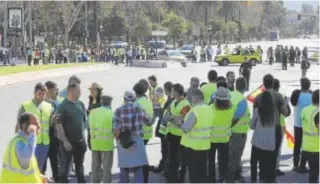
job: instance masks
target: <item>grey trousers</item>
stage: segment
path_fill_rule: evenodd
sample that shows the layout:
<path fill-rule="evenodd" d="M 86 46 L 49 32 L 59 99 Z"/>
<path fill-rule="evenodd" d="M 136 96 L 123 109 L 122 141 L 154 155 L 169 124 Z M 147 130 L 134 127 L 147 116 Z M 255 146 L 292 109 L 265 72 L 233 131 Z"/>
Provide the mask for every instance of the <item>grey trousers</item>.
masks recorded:
<path fill-rule="evenodd" d="M 245 146 L 247 138 L 247 134 L 242 134 L 232 133 L 229 144 L 229 154 L 228 171 L 226 181 L 228 183 L 233 183 L 237 176 L 241 174 L 241 159 Z"/>
<path fill-rule="evenodd" d="M 113 163 L 113 151 L 92 151 L 92 157 L 91 172 L 92 170 L 91 181 L 93 183 L 100 183 L 101 181 L 101 165 L 102 167 L 102 182 L 105 183 L 111 183 L 112 179 L 112 173 L 111 171 Z"/>

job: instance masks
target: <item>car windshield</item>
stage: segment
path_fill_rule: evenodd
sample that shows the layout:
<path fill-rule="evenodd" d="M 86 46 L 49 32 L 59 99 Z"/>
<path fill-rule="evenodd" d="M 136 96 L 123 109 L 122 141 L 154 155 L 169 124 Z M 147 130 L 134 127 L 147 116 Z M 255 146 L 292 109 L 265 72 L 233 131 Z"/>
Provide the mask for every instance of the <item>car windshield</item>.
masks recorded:
<path fill-rule="evenodd" d="M 149 47 L 151 48 L 164 49 L 166 45 L 165 42 L 157 42 L 157 43 L 154 41 L 150 41 L 148 44 Z"/>
<path fill-rule="evenodd" d="M 183 56 L 183 54 L 178 51 L 170 51 L 172 52 L 168 52 L 168 56 Z"/>
<path fill-rule="evenodd" d="M 181 50 L 192 50 L 193 49 L 193 45 L 185 45 L 181 47 Z"/>

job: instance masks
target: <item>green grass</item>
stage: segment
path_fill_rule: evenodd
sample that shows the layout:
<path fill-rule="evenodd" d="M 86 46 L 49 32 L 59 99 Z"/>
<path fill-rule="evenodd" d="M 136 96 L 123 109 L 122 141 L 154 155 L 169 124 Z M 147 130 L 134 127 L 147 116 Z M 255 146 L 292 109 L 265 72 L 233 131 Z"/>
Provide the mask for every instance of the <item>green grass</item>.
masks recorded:
<path fill-rule="evenodd" d="M 30 66 L 26 65 L 18 66 L 0 66 L 0 76 L 4 76 L 6 75 L 20 73 L 24 72 L 39 71 L 52 69 L 63 68 L 67 68 L 79 66 L 83 66 L 97 64 L 94 62 L 90 62 L 86 63 L 79 63 L 61 64 L 50 64 L 46 65 Z"/>

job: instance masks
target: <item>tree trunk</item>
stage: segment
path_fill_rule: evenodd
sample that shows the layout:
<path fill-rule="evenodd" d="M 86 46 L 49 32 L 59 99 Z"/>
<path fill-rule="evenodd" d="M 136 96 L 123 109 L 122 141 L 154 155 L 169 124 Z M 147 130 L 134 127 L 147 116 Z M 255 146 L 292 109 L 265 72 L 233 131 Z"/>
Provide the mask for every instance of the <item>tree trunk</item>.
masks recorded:
<path fill-rule="evenodd" d="M 64 48 L 67 48 L 68 46 L 68 42 L 69 44 L 68 40 L 68 36 L 69 32 L 67 26 L 65 26 L 64 31 Z"/>

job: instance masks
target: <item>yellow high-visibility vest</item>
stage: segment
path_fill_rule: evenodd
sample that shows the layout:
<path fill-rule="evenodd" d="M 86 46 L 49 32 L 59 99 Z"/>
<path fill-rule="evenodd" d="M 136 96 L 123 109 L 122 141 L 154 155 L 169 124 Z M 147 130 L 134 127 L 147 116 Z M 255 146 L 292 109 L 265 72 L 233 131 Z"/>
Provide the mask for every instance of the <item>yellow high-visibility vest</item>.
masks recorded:
<path fill-rule="evenodd" d="M 29 166 L 27 169 L 22 168 L 18 160 L 16 152 L 16 145 L 18 141 L 22 141 L 26 143 L 27 142 L 26 138 L 22 137 L 23 136 L 16 135 L 10 142 L 6 149 L 3 161 L 1 174 L 0 179 L 0 183 L 42 183 L 42 178 L 38 167 L 37 161 L 33 153 Z"/>

